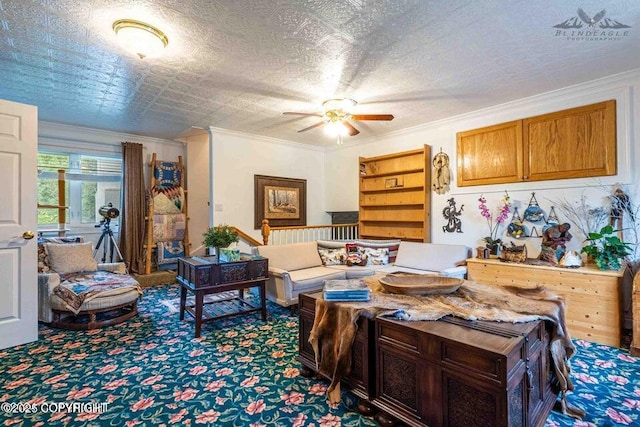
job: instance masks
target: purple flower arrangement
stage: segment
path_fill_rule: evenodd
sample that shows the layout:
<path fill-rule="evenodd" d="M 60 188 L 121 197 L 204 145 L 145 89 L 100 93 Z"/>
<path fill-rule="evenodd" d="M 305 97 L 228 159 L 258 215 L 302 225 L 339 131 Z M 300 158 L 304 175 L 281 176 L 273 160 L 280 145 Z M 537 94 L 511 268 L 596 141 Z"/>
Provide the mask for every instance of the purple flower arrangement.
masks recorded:
<path fill-rule="evenodd" d="M 501 239 L 498 237 L 501 226 L 507 219 L 509 214 L 511 211 L 511 206 L 510 197 L 507 191 L 505 191 L 505 196 L 501 199 L 499 212 L 494 219 L 493 214 L 487 206 L 485 197 L 482 194 L 478 200 L 480 202 L 479 207 L 481 216 L 486 219 L 489 230 L 489 235 L 483 238 L 488 247 L 497 245 L 501 243 Z"/>

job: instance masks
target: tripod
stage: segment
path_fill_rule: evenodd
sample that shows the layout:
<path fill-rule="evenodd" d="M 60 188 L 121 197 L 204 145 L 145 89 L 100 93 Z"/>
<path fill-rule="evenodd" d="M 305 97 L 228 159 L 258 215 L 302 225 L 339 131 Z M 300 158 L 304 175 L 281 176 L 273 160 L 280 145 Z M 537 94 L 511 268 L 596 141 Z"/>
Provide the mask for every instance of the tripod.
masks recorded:
<path fill-rule="evenodd" d="M 103 226 L 103 230 L 101 235 L 94 250 L 93 255 L 94 259 L 104 240 L 103 254 L 101 261 L 105 264 L 107 257 L 107 253 L 109 253 L 109 262 L 113 263 L 114 249 L 122 262 L 124 260 L 115 240 L 113 233 L 110 227 L 111 218 L 108 217 L 103 219 L 96 227 Z M 105 240 L 106 236 L 107 240 Z"/>

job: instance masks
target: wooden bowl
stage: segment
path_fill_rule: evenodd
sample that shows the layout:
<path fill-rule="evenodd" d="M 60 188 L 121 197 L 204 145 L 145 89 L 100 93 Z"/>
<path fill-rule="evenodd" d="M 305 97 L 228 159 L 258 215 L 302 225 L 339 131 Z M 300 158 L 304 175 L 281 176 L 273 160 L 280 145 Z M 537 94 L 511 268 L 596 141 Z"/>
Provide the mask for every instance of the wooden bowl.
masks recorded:
<path fill-rule="evenodd" d="M 446 294 L 454 292 L 464 283 L 462 279 L 446 277 L 426 275 L 388 275 L 383 278 L 379 279 L 379 281 L 384 290 L 390 293 L 409 295 L 423 295 Z"/>

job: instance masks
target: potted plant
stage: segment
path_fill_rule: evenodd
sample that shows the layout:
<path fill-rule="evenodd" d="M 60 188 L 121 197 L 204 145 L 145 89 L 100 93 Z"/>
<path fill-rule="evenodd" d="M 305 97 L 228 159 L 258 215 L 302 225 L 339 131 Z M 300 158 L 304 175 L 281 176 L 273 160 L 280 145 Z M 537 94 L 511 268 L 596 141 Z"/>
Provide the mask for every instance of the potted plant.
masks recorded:
<path fill-rule="evenodd" d="M 215 248 L 215 255 L 219 256 L 220 252 L 220 248 L 226 248 L 231 244 L 239 241 L 237 232 L 232 227 L 225 225 L 219 225 L 214 227 L 209 227 L 203 235 L 204 238 L 203 243 L 206 247 L 211 248 L 211 247 Z"/>
<path fill-rule="evenodd" d="M 501 242 L 503 241 L 499 237 L 501 233 L 501 227 L 508 217 L 511 209 L 511 205 L 510 196 L 506 190 L 505 194 L 500 202 L 501 206 L 498 212 L 495 216 L 487 206 L 485 197 L 482 194 L 479 199 L 479 208 L 481 216 L 486 219 L 489 230 L 489 235 L 482 238 L 486 244 L 486 247 L 489 248 L 492 255 L 498 255 Z"/>
<path fill-rule="evenodd" d="M 588 232 L 588 238 L 584 241 L 588 243 L 582 248 L 581 252 L 586 254 L 595 261 L 599 269 L 604 270 L 619 270 L 622 265 L 621 261 L 631 254 L 631 247 L 629 244 L 622 242 L 616 234 L 619 230 L 614 230 L 611 225 L 606 225 L 598 232 Z"/>

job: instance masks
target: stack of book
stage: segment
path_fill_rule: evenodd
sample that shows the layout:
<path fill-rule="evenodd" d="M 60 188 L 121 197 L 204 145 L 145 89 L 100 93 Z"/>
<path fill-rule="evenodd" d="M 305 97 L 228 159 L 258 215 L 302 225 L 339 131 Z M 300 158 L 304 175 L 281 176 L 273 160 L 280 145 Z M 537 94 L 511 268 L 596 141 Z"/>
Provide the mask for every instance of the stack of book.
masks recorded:
<path fill-rule="evenodd" d="M 347 279 L 345 280 L 327 280 L 324 282 L 323 297 L 325 301 L 369 301 L 370 297 L 370 290 L 363 279 Z"/>

